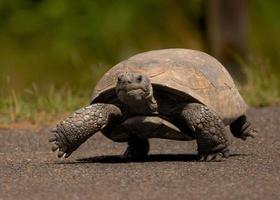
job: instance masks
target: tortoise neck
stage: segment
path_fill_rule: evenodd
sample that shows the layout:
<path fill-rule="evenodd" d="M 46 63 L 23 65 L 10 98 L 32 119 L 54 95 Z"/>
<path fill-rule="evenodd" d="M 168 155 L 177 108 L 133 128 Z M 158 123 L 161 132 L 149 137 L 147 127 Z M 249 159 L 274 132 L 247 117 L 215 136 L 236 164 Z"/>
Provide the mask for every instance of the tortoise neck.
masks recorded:
<path fill-rule="evenodd" d="M 138 101 L 131 101 L 127 104 L 126 104 L 128 108 L 129 115 L 149 115 L 154 115 L 158 114 L 158 105 L 153 95 L 153 94 L 150 95 L 146 97 L 148 98 Z"/>
<path fill-rule="evenodd" d="M 158 106 L 153 94 L 153 88 L 151 84 L 150 83 L 145 85 L 141 84 L 139 85 L 131 83 L 130 84 L 122 85 L 119 82 L 116 88 L 116 91 L 118 99 L 127 107 L 128 115 L 133 115 L 131 116 L 140 115 L 154 115 L 158 113 Z"/>

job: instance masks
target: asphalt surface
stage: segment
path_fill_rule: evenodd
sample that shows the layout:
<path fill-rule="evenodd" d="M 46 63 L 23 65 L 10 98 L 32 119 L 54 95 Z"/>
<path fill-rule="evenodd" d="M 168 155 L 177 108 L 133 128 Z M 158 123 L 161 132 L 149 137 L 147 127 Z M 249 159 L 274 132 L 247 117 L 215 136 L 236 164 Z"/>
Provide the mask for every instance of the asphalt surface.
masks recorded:
<path fill-rule="evenodd" d="M 258 137 L 244 142 L 232 137 L 231 154 L 230 158 L 222 162 L 196 162 L 196 147 L 194 142 L 171 141 L 155 139 L 151 140 L 151 154 L 145 162 L 123 162 L 120 157 L 126 146 L 125 144 L 115 143 L 98 134 L 91 138 L 69 158 L 65 160 L 60 160 L 49 150 L 48 139 L 48 128 L 43 128 L 39 131 L 0 129 L 0 199 L 113 199 L 189 199 L 194 200 L 213 199 L 217 200 L 222 199 L 255 199 L 276 200 L 280 198 L 280 107 L 269 107 L 271 108 L 253 109 L 249 110 L 249 118 L 259 131 Z"/>

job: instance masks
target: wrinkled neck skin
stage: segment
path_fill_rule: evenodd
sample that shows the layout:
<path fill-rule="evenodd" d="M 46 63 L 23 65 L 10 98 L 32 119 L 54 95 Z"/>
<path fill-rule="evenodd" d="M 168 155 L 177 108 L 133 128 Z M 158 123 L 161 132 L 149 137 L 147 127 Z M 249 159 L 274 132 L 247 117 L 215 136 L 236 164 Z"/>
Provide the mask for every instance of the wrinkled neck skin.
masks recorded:
<path fill-rule="evenodd" d="M 158 106 L 156 101 L 153 95 L 152 89 L 150 93 L 150 94 L 145 97 L 147 98 L 139 100 L 135 100 L 127 102 L 127 104 L 130 116 L 131 115 L 154 115 L 158 114 Z"/>
<path fill-rule="evenodd" d="M 151 84 L 149 80 L 146 76 L 133 73 L 134 74 L 126 74 L 118 78 L 118 82 L 116 88 L 116 92 L 119 99 L 125 106 L 126 107 L 128 112 L 128 116 L 143 115 L 154 115 L 158 114 L 158 106 L 156 101 L 153 95 L 153 89 Z"/>

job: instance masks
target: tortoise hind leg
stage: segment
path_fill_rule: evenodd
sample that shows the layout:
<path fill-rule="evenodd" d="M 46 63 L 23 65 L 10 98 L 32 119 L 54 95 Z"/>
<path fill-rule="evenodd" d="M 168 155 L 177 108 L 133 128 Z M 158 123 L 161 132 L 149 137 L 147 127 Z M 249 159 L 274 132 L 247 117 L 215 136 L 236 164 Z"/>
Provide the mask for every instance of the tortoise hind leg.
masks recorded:
<path fill-rule="evenodd" d="M 257 135 L 257 131 L 253 128 L 252 128 L 250 123 L 247 121 L 247 117 L 244 115 L 243 115 L 240 117 L 230 125 L 230 129 L 232 133 L 234 136 L 243 140 L 246 140 L 248 136 L 253 138 Z"/>
<path fill-rule="evenodd" d="M 102 130 L 106 126 L 119 120 L 122 116 L 121 110 L 117 107 L 115 105 L 98 103 L 99 104 L 94 104 L 78 110 L 70 115 L 69 117 L 57 124 L 56 128 L 52 130 L 53 134 L 49 141 L 49 142 L 53 143 L 52 151 L 59 149 L 58 153 L 58 157 L 63 157 L 61 156 L 69 157 L 73 151 L 74 151 L 91 136 L 98 131 Z"/>
<path fill-rule="evenodd" d="M 128 146 L 123 156 L 125 159 L 130 160 L 139 160 L 144 159 L 147 155 L 149 151 L 149 143 L 148 139 L 136 139 L 128 142 Z"/>
<path fill-rule="evenodd" d="M 210 110 L 204 105 L 197 103 L 191 103 L 183 106 L 181 112 L 181 116 L 185 121 L 193 132 L 197 141 L 198 149 L 198 153 L 200 157 L 200 160 L 208 161 L 213 160 L 218 160 L 224 157 L 228 157 L 229 155 L 228 144 L 229 146 L 229 141 L 226 134 L 225 127 L 222 121 L 214 112 Z"/>

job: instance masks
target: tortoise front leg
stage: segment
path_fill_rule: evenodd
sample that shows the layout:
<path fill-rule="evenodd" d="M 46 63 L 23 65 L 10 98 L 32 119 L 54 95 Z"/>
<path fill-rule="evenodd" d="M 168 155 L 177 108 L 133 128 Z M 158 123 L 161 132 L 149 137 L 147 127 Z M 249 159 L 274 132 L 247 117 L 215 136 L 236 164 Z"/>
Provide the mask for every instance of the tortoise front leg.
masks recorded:
<path fill-rule="evenodd" d="M 58 153 L 58 157 L 66 156 L 66 158 L 70 156 L 73 151 L 74 151 L 91 136 L 98 131 L 102 130 L 106 126 L 111 123 L 115 123 L 117 121 L 121 119 L 122 115 L 121 110 L 116 106 L 111 104 L 107 104 L 97 103 L 99 104 L 94 104 L 78 110 L 71 114 L 69 117 L 57 124 L 56 128 L 52 129 L 53 135 L 48 142 L 53 142 L 52 151 L 59 149 Z"/>
<path fill-rule="evenodd" d="M 214 160 L 218 160 L 222 157 L 228 157 L 229 155 L 228 144 L 229 146 L 229 141 L 226 134 L 225 127 L 222 121 L 214 112 L 209 109 L 204 105 L 197 103 L 191 103 L 184 106 L 181 111 L 181 116 L 186 122 L 192 131 L 194 132 L 198 147 L 198 153 L 200 157 L 200 160 L 207 161 Z"/>

